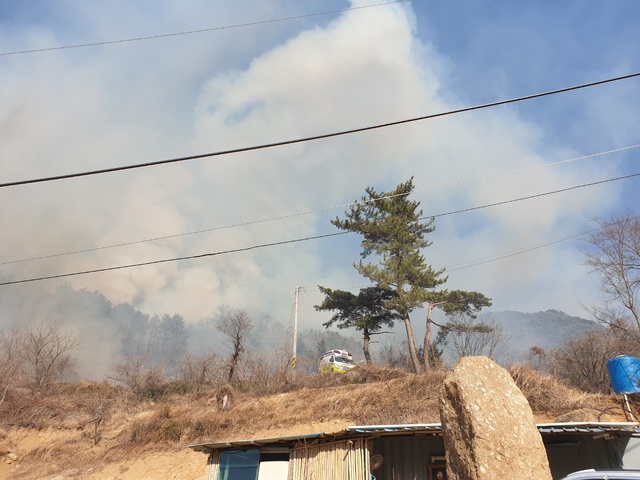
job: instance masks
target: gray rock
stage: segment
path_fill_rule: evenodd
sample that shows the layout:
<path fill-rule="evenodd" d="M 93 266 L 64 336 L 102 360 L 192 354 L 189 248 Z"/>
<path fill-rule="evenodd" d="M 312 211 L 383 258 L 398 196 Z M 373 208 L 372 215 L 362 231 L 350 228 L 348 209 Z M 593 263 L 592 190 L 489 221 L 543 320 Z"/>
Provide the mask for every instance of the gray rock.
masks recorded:
<path fill-rule="evenodd" d="M 507 371 L 486 357 L 465 357 L 460 360 L 445 379 L 440 396 L 440 411 L 446 455 L 448 480 L 492 480 L 497 479 L 552 480 L 545 448 L 528 402 Z"/>

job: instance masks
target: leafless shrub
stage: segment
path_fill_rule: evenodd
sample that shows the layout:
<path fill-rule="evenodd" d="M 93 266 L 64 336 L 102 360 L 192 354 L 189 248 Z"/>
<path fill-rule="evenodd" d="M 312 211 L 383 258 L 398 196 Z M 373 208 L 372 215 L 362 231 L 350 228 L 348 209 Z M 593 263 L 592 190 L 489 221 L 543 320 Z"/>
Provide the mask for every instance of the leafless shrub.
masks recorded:
<path fill-rule="evenodd" d="M 90 436 L 95 446 L 99 443 L 102 437 L 101 430 L 105 423 L 110 417 L 114 405 L 120 397 L 118 389 L 110 385 L 106 381 L 101 383 L 90 383 L 80 386 L 75 393 L 75 397 L 80 410 L 86 414 L 87 418 L 85 425 L 91 425 L 92 428 Z"/>
<path fill-rule="evenodd" d="M 216 354 L 212 353 L 211 354 L 196 356 L 186 356 L 179 365 L 178 374 L 178 379 L 187 384 L 191 392 L 198 396 L 207 388 L 226 381 L 222 362 Z"/>
<path fill-rule="evenodd" d="M 270 353 L 255 355 L 249 355 L 242 363 L 242 380 L 236 382 L 236 388 L 246 393 L 254 395 L 265 395 L 274 394 L 282 391 L 284 386 L 290 382 L 289 356 L 283 353 L 279 354 L 277 351 L 274 353 Z"/>
<path fill-rule="evenodd" d="M 161 366 L 155 365 L 147 365 L 144 357 L 137 357 L 116 364 L 107 376 L 108 379 L 118 382 L 127 387 L 136 398 L 141 399 L 158 399 L 166 392 L 168 383 Z"/>
<path fill-rule="evenodd" d="M 389 339 L 384 339 L 381 346 L 380 352 L 377 356 L 376 363 L 383 367 L 394 369 L 399 369 L 408 372 L 412 371 L 412 366 L 410 357 L 408 355 L 406 346 L 401 345 L 394 341 Z"/>
<path fill-rule="evenodd" d="M 254 321 L 245 310 L 223 308 L 220 312 L 216 325 L 216 329 L 225 335 L 230 342 L 232 352 L 227 364 L 228 372 L 228 376 L 227 380 L 231 383 L 234 379 L 241 356 L 245 350 L 245 345 L 249 333 L 254 325 Z"/>
<path fill-rule="evenodd" d="M 506 347 L 507 338 L 501 326 L 497 324 L 490 314 L 484 314 L 479 317 L 462 313 L 456 313 L 450 315 L 446 324 L 442 326 L 438 334 L 437 343 L 442 345 L 450 351 L 454 362 L 463 357 L 483 355 L 493 359 L 503 354 Z"/>
<path fill-rule="evenodd" d="M 296 364 L 294 370 L 292 364 L 291 366 L 294 376 L 301 375 L 310 374 L 314 374 L 318 372 L 319 360 L 317 356 L 313 355 L 301 355 L 299 354 L 296 358 Z"/>
<path fill-rule="evenodd" d="M 16 329 L 12 329 L 9 333 L 0 332 L 0 406 L 4 402 L 11 387 L 14 387 L 19 379 L 20 365 L 20 353 L 21 337 L 20 332 Z"/>
<path fill-rule="evenodd" d="M 633 345 L 629 344 L 626 336 L 616 335 L 616 331 L 609 330 L 601 332 L 594 332 L 571 340 L 553 352 L 551 361 L 554 374 L 569 385 L 587 392 L 600 393 L 611 393 L 611 382 L 607 368 L 607 361 L 621 354 L 633 354 Z"/>
<path fill-rule="evenodd" d="M 59 322 L 55 321 L 42 321 L 23 331 L 19 336 L 19 348 L 21 364 L 24 375 L 30 379 L 30 386 L 33 392 L 44 392 L 55 382 L 64 380 L 74 373 L 76 361 L 69 353 L 80 346 L 80 342 L 77 337 L 61 329 Z"/>

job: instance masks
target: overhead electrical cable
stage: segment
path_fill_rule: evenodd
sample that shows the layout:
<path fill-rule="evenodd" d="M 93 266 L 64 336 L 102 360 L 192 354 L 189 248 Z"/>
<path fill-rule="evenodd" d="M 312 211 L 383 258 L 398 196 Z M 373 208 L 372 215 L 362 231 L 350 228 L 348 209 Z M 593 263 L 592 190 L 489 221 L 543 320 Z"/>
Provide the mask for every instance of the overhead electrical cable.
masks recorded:
<path fill-rule="evenodd" d="M 148 162 L 74 173 L 1 183 L 0 188 L 31 184 L 110 173 L 200 159 L 247 152 L 319 140 L 342 136 L 395 126 L 467 112 L 533 99 L 610 83 L 640 76 L 640 72 L 593 82 L 510 99 L 473 106 L 417 117 L 369 126 L 289 140 L 219 151 Z"/>
<path fill-rule="evenodd" d="M 445 267 L 447 273 L 456 271 L 484 264 L 530 252 L 539 249 L 552 245 L 583 236 L 598 230 L 597 228 L 596 230 L 587 231 L 574 234 L 546 242 L 518 249 L 501 254 L 461 263 L 449 267 Z"/>
<path fill-rule="evenodd" d="M 624 222 L 625 219 L 611 222 L 594 229 L 570 235 L 538 244 L 525 247 L 508 252 L 483 258 L 460 263 L 445 267 L 446 271 L 449 272 L 460 270 L 500 260 L 532 251 L 569 240 L 597 232 Z M 635 219 L 640 218 L 636 216 Z"/>
<path fill-rule="evenodd" d="M 499 254 L 459 263 L 443 267 L 447 273 L 464 269 L 496 261 L 526 253 L 552 245 L 583 236 L 591 234 L 617 224 L 625 221 L 623 219 L 618 221 L 612 222 L 594 229 L 574 234 L 522 248 Z M 351 283 L 345 284 L 333 284 L 327 288 L 345 287 L 354 288 L 362 288 L 370 285 L 359 283 Z M 315 290 L 320 290 L 316 286 Z"/>
<path fill-rule="evenodd" d="M 319 16 L 323 16 L 341 13 L 349 11 L 407 2 L 411 0 L 391 0 L 384 2 L 375 4 L 352 7 L 337 10 L 313 13 L 273 19 L 262 20 L 238 24 L 215 27 L 163 34 L 137 37 L 124 39 L 69 45 L 8 52 L 0 53 L 0 56 L 8 56 L 60 50 L 72 49 L 119 44 L 182 36 L 225 30 L 283 22 Z"/>
<path fill-rule="evenodd" d="M 420 219 L 435 218 L 462 213 L 463 213 L 506 204 L 527 200 L 564 192 L 586 187 L 598 185 L 615 181 L 627 179 L 640 176 L 640 173 L 636 173 L 627 175 L 604 180 L 587 183 L 565 188 L 547 192 L 517 198 L 473 207 L 466 208 L 430 216 L 423 217 Z"/>
<path fill-rule="evenodd" d="M 186 260 L 217 256 L 282 245 L 343 235 L 350 232 L 336 232 L 338 233 L 327 234 L 295 239 L 255 245 L 251 246 L 232 249 L 189 256 L 170 258 L 132 264 L 122 265 L 62 274 L 39 277 L 14 281 L 0 282 L 0 286 L 54 279 L 96 273 L 139 267 Z"/>
<path fill-rule="evenodd" d="M 431 190 L 467 184 L 485 180 L 497 178 L 514 174 L 527 172 L 547 167 L 554 166 L 594 158 L 596 157 L 633 149 L 640 147 L 640 144 L 636 144 L 602 152 L 572 158 L 544 164 L 527 167 L 515 170 L 507 171 L 475 178 L 446 184 L 438 186 L 419 190 L 415 190 L 416 193 Z"/>
<path fill-rule="evenodd" d="M 74 276 L 118 270 L 152 265 L 164 263 L 195 259 L 253 250 L 263 248 L 333 237 L 353 233 L 344 231 L 330 234 L 325 234 L 256 245 L 220 251 L 181 257 L 176 257 L 165 259 L 89 270 L 17 280 L 0 282 L 0 286 L 4 286 L 45 280 L 56 279 Z M 435 215 L 430 215 L 419 218 L 422 219 L 434 218 L 487 208 L 500 205 L 536 198 L 585 187 L 597 185 L 619 180 L 627 179 L 640 176 L 640 172 L 637 173 L 605 180 L 593 182 L 539 194 L 468 208 Z"/>
<path fill-rule="evenodd" d="M 409 193 L 398 194 L 385 196 L 365 201 L 356 201 L 344 204 L 325 207 L 307 211 L 231 224 L 188 232 L 160 236 L 144 239 L 65 252 L 44 255 L 0 262 L 0 265 L 6 265 L 72 255 L 128 246 L 205 233 L 226 229 L 252 225 L 324 212 L 337 209 L 346 208 L 360 204 L 371 203 L 380 200 L 409 195 Z M 564 164 L 628 150 L 639 148 L 640 144 L 633 145 L 558 161 L 484 176 L 415 190 L 411 193 L 418 193 L 436 190 L 453 186 L 457 186 L 529 171 L 542 168 Z"/>
<path fill-rule="evenodd" d="M 315 308 L 315 307 L 310 304 L 306 298 L 305 295 L 300 295 L 299 297 L 301 301 L 301 303 L 303 303 L 307 306 L 314 312 L 315 316 L 323 322 L 323 323 L 327 321 L 327 319 L 322 317 L 319 313 Z M 301 287 L 304 288 L 306 287 Z"/>

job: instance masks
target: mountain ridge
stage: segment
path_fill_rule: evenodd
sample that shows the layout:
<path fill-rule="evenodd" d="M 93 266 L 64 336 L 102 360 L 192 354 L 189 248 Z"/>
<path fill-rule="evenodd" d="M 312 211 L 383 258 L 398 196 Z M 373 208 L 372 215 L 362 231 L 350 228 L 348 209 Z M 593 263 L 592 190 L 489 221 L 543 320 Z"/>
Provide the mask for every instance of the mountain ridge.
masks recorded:
<path fill-rule="evenodd" d="M 546 351 L 557 349 L 572 339 L 602 329 L 601 325 L 591 320 L 575 316 L 571 316 L 559 310 L 551 309 L 532 313 L 509 310 L 498 312 L 491 312 L 491 318 L 503 331 L 507 340 L 507 347 L 504 355 L 506 360 L 516 361 L 525 359 L 531 347 L 538 347 Z"/>

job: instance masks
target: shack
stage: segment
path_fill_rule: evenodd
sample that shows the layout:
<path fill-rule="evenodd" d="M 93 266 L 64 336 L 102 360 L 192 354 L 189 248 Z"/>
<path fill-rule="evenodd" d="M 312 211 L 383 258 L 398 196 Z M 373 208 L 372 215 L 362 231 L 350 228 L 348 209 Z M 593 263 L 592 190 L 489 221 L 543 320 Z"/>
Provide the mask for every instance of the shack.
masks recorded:
<path fill-rule="evenodd" d="M 441 424 L 428 424 L 353 426 L 337 432 L 319 433 L 272 438 L 192 444 L 187 447 L 207 455 L 206 480 L 428 480 L 446 480 L 445 452 Z M 558 479 L 571 472 L 587 468 L 604 469 L 640 469 L 640 424 L 634 422 L 596 423 L 572 423 L 537 424 L 545 445 L 553 478 Z"/>

